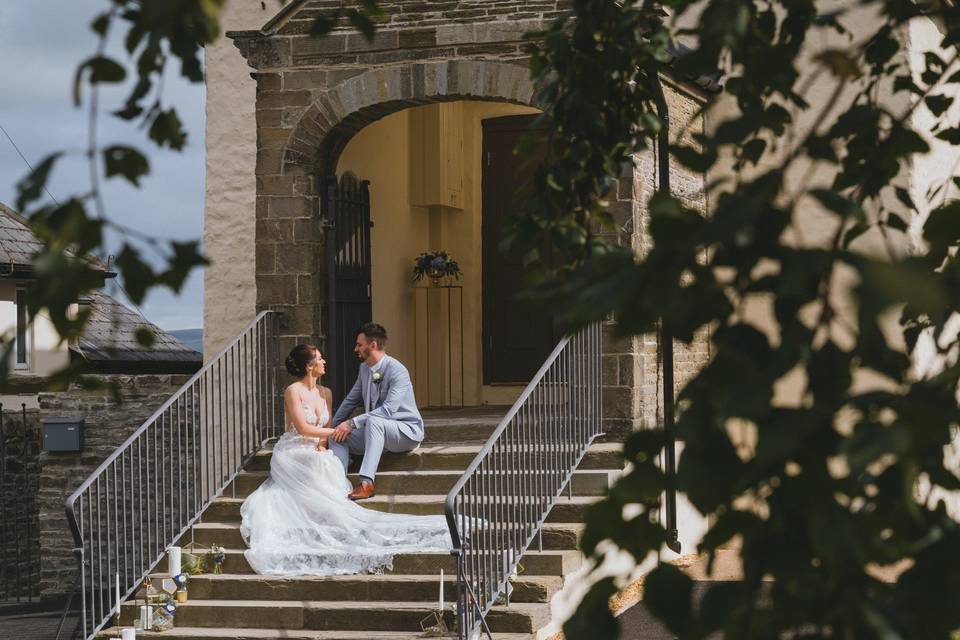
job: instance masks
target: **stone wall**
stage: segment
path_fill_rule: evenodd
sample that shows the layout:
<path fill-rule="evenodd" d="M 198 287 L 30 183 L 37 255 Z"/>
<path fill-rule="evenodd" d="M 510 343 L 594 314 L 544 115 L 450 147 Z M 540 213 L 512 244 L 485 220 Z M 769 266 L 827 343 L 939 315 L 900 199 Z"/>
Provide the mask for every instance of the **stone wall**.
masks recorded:
<path fill-rule="evenodd" d="M 524 51 L 523 34 L 547 26 L 569 3 L 564 0 L 399 0 L 383 3 L 387 16 L 371 43 L 350 29 L 340 28 L 322 40 L 307 35 L 313 20 L 324 10 L 343 5 L 341 0 L 311 0 L 291 3 L 262 29 L 228 33 L 255 73 L 257 126 L 255 272 L 257 309 L 284 310 L 287 324 L 280 351 L 302 340 L 324 345 L 326 338 L 322 211 L 322 182 L 353 135 L 367 125 L 390 114 L 415 105 L 458 100 L 491 100 L 536 107 Z M 604 362 L 606 431 L 613 435 L 656 424 L 662 392 L 658 378 L 656 335 L 619 340 L 609 334 Z M 637 158 L 636 167 L 619 181 L 613 214 L 625 231 L 619 240 L 642 254 L 648 244 L 646 203 L 655 188 L 656 160 L 650 152 Z M 701 111 L 705 96 L 669 82 L 665 88 L 672 115 L 672 133 L 685 139 L 704 129 Z M 675 344 L 675 376 L 678 390 L 708 357 L 708 336 L 704 333 L 691 346 Z M 674 166 L 673 190 L 690 206 L 705 212 L 704 177 Z"/>
<path fill-rule="evenodd" d="M 72 551 L 74 542 L 65 517 L 65 500 L 90 474 L 109 455 L 189 378 L 183 375 L 131 376 L 114 375 L 100 377 L 105 383 L 118 385 L 120 393 L 120 403 L 109 389 L 87 390 L 74 387 L 65 392 L 40 394 L 40 417 L 79 416 L 85 418 L 85 444 L 81 453 L 59 453 L 43 452 L 40 457 L 40 489 L 39 496 L 41 563 L 41 593 L 44 598 L 59 597 L 75 588 L 77 563 Z"/>
<path fill-rule="evenodd" d="M 655 334 L 627 337 L 616 337 L 611 326 L 606 328 L 604 359 L 604 418 L 607 435 L 619 437 L 639 428 L 650 428 L 661 424 L 663 413 L 663 392 L 659 337 Z M 657 188 L 658 159 L 654 149 L 636 156 L 633 170 L 619 180 L 612 208 L 615 219 L 622 230 L 618 242 L 630 245 L 639 256 L 651 249 L 648 202 Z M 704 124 L 701 110 L 705 98 L 676 84 L 665 82 L 664 88 L 671 119 L 671 142 L 693 143 L 692 135 L 703 130 Z M 710 336 L 708 330 L 701 330 L 690 345 L 674 340 L 674 390 L 675 396 L 709 359 Z M 705 176 L 691 171 L 672 160 L 671 165 L 671 192 L 687 206 L 706 215 Z"/>
<path fill-rule="evenodd" d="M 38 491 L 40 443 L 38 412 L 34 410 L 21 411 L 17 406 L 4 405 L 0 420 L 0 601 L 39 595 L 39 583 L 40 575 L 37 564 L 40 557 L 39 538 L 39 516 L 37 498 Z"/>

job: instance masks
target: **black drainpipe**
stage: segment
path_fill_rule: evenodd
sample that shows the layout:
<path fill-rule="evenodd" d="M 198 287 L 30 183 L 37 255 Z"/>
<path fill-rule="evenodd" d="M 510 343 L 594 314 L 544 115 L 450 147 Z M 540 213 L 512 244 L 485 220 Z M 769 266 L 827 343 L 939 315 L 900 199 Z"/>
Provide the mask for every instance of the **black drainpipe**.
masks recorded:
<path fill-rule="evenodd" d="M 668 534 L 667 547 L 679 554 L 681 550 L 677 525 L 677 516 L 675 483 L 676 467 L 674 399 L 674 385 L 673 338 L 666 318 L 661 318 L 660 333 L 663 379 L 664 429 L 667 441 L 665 449 L 665 470 L 668 482 L 665 501 L 666 511 L 666 526 Z M 649 78 L 657 111 L 661 126 L 657 139 L 658 191 L 671 194 L 669 158 L 669 110 L 659 75 L 653 68 Z"/>

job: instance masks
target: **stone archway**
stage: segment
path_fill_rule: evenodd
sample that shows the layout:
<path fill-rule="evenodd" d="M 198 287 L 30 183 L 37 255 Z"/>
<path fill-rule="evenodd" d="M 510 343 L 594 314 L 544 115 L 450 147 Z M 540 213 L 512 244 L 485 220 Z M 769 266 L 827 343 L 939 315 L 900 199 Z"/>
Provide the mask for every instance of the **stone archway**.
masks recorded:
<path fill-rule="evenodd" d="M 371 69 L 318 93 L 292 130 L 283 157 L 283 172 L 322 174 L 356 132 L 374 121 L 402 109 L 434 102 L 462 100 L 491 100 L 533 106 L 534 89 L 526 65 L 496 60 L 452 60 L 426 62 Z"/>
<path fill-rule="evenodd" d="M 432 60 L 366 68 L 346 67 L 316 71 L 295 70 L 254 74 L 258 81 L 257 106 L 258 156 L 256 174 L 256 280 L 258 309 L 280 309 L 286 314 L 285 345 L 302 341 L 323 342 L 325 332 L 322 311 L 324 233 L 319 216 L 322 178 L 331 168 L 351 137 L 367 125 L 394 112 L 425 104 L 463 100 L 493 101 L 532 106 L 535 91 L 524 60 Z"/>

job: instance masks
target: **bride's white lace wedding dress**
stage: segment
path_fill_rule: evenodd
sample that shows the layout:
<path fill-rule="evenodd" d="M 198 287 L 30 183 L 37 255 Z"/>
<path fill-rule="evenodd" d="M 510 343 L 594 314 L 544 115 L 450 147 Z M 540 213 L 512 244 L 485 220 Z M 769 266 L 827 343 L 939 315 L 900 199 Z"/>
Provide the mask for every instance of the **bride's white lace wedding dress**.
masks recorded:
<path fill-rule="evenodd" d="M 444 516 L 418 516 L 376 512 L 351 501 L 346 497 L 351 488 L 340 462 L 329 450 L 317 452 L 318 438 L 300 436 L 291 422 L 273 449 L 269 478 L 244 501 L 241 510 L 241 533 L 249 548 L 244 554 L 252 568 L 259 574 L 288 576 L 378 573 L 391 568 L 394 555 L 413 552 L 446 551 L 452 547 Z M 307 421 L 312 425 L 325 425 L 329 418 L 328 407 L 322 406 L 320 415 L 304 403 Z"/>

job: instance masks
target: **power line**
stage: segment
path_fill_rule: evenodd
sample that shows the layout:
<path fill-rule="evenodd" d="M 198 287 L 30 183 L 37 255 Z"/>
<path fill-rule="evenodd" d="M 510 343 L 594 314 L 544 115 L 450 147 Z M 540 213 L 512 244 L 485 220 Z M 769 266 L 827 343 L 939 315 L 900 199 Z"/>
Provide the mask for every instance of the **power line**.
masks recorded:
<path fill-rule="evenodd" d="M 120 283 L 120 282 L 113 278 L 110 283 L 120 289 L 124 295 L 128 303 L 133 306 L 140 315 L 146 319 L 146 317 L 140 307 L 135 303 L 130 295 Z M 5 128 L 0 123 L 0 129 L 16 151 L 19 156 L 32 172 L 34 168 L 26 158 Z M 44 190 L 53 201 L 59 205 L 59 201 L 51 194 L 44 184 Z"/>
<path fill-rule="evenodd" d="M 21 151 L 18 146 L 4 127 L 0 123 L 0 129 L 16 151 L 19 156 L 29 168 L 32 173 L 34 168 Z M 49 191 L 44 184 L 44 190 L 47 194 L 55 203 L 59 204 L 59 202 Z"/>

